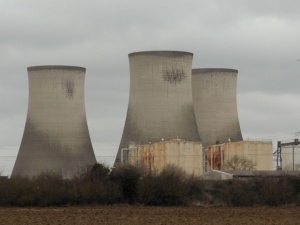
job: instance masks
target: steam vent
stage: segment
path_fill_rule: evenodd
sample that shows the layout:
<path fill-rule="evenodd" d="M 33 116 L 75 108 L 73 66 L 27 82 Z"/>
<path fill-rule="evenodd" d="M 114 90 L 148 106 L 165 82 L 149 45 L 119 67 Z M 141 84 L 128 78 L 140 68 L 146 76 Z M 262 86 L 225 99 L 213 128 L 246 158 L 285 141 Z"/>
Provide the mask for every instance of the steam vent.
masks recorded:
<path fill-rule="evenodd" d="M 203 146 L 212 145 L 219 143 L 224 143 L 230 141 L 242 141 L 242 136 L 238 118 L 236 94 L 237 78 L 238 71 L 233 69 L 211 68 L 207 68 L 203 69 L 192 69 L 192 87 L 194 107 L 198 130 L 201 137 Z"/>
<path fill-rule="evenodd" d="M 120 162 L 121 150 L 128 147 L 130 143 L 134 143 L 138 145 L 147 144 L 164 140 L 171 140 L 177 138 L 192 141 L 200 141 L 196 124 L 192 100 L 191 81 L 192 60 L 193 54 L 188 52 L 168 51 L 149 51 L 147 52 L 137 52 L 129 54 L 130 74 L 130 92 L 128 110 L 122 137 L 115 163 Z"/>
<path fill-rule="evenodd" d="M 75 175 L 84 167 L 96 163 L 96 161 L 89 134 L 86 117 L 84 98 L 84 90 L 85 68 L 69 66 L 36 66 L 28 68 L 29 88 L 29 100 L 26 124 L 19 152 L 12 173 L 12 177 L 16 176 L 33 177 L 42 173 L 56 173 L 64 178 L 70 178 Z"/>

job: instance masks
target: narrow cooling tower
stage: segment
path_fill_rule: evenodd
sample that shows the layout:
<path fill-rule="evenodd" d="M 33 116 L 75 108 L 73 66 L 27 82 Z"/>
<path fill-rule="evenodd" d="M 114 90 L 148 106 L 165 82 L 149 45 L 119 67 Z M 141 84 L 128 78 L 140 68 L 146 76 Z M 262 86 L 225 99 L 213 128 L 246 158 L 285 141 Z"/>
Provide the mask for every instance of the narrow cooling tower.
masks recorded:
<path fill-rule="evenodd" d="M 191 84 L 191 71 L 193 54 L 188 52 L 168 51 L 150 51 L 146 52 L 138 52 L 129 54 L 130 74 L 130 91 L 129 102 L 126 120 L 121 142 L 117 155 L 115 163 L 120 161 L 121 152 L 123 148 L 128 148 L 130 142 L 137 144 L 147 144 L 153 142 L 164 140 L 169 140 L 178 138 L 187 140 L 196 141 L 200 140 L 197 129 L 193 107 Z"/>
<path fill-rule="evenodd" d="M 84 98 L 84 90 L 85 68 L 68 66 L 37 66 L 28 68 L 29 88 L 29 100 L 26 124 L 20 148 L 12 174 L 12 176 L 21 176 L 32 177 L 44 173 L 55 173 L 65 178 L 70 178 L 83 168 L 96 162 L 89 134 L 86 117 Z"/>
<path fill-rule="evenodd" d="M 211 69 L 205 68 L 207 69 L 192 69 L 192 86 L 194 107 L 197 124 L 200 137 L 204 146 L 231 141 L 238 141 L 242 140 L 242 136 L 238 118 L 236 92 L 238 70 L 228 69 Z"/>

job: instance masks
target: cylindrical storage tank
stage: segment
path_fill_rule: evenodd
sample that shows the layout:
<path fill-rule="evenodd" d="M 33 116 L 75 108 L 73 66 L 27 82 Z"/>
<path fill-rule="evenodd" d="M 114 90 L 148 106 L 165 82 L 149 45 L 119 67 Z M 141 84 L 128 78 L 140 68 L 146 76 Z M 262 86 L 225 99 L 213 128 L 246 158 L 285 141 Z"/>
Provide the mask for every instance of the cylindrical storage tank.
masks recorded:
<path fill-rule="evenodd" d="M 201 69 L 192 69 L 192 87 L 194 108 L 199 134 L 204 147 L 218 143 L 224 143 L 230 141 L 242 141 L 242 136 L 238 118 L 236 89 L 237 85 L 237 77 L 238 71 L 233 69 L 213 68 L 205 68 Z"/>
<path fill-rule="evenodd" d="M 121 152 L 123 148 L 128 148 L 129 143 L 142 144 L 164 140 L 169 140 L 178 138 L 193 141 L 200 141 L 197 129 L 194 112 L 192 99 L 191 80 L 191 71 L 193 54 L 188 52 L 170 51 L 147 51 L 145 52 L 137 52 L 129 54 L 130 74 L 130 92 L 128 110 L 122 137 L 115 163 L 120 162 Z"/>
<path fill-rule="evenodd" d="M 78 173 L 82 169 L 87 166 L 96 163 L 96 161 L 89 134 L 86 117 L 84 97 L 84 82 L 86 69 L 81 67 L 65 66 L 37 66 L 28 68 L 29 90 L 29 99 L 27 117 L 25 128 L 21 144 L 15 164 L 12 173 L 12 177 L 21 176 L 30 178 L 38 175 L 42 173 L 55 173 L 65 178 L 70 178 Z"/>

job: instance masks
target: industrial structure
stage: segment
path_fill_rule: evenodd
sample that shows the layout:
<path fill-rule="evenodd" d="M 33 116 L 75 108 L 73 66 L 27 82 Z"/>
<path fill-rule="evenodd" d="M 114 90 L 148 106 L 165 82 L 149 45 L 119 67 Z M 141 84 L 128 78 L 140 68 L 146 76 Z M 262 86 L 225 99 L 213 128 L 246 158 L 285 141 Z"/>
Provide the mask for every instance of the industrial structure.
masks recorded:
<path fill-rule="evenodd" d="M 238 71 L 233 69 L 213 68 L 204 68 L 200 69 L 192 69 L 192 87 L 194 110 L 199 133 L 203 145 L 206 149 L 206 146 L 231 141 L 242 141 L 242 136 L 239 123 L 237 107 L 237 98 L 236 94 L 237 78 Z"/>
<path fill-rule="evenodd" d="M 189 174 L 200 176 L 208 172 L 219 179 L 227 179 L 228 175 L 224 167 L 225 163 L 233 156 L 247 158 L 255 163 L 255 170 L 266 171 L 273 170 L 273 155 L 276 156 L 277 170 L 281 170 L 284 166 L 293 170 L 300 168 L 300 161 L 299 156 L 295 155 L 295 148 L 299 149 L 299 142 L 297 138 L 291 142 L 278 142 L 277 152 L 272 152 L 272 142 L 243 140 L 238 118 L 237 103 L 237 77 L 238 71 L 234 69 L 212 68 L 192 69 L 193 54 L 189 52 L 173 51 L 145 51 L 128 54 L 130 69 L 130 88 L 128 108 L 122 137 L 115 161 L 115 166 L 119 163 L 128 163 L 141 168 L 145 168 L 152 172 L 160 172 L 166 165 L 171 164 L 180 167 Z M 37 66 L 28 68 L 29 90 L 29 99 L 26 123 L 20 149 L 11 176 L 33 177 L 43 173 L 55 173 L 65 178 L 71 178 L 84 168 L 97 162 L 96 161 L 89 134 L 86 117 L 84 99 L 84 90 L 85 68 L 69 66 Z"/>
<path fill-rule="evenodd" d="M 276 170 L 292 170 L 292 171 L 296 170 L 300 170 L 300 144 L 298 139 L 293 140 L 278 141 L 277 144 L 277 150 L 273 153 L 276 158 Z"/>
<path fill-rule="evenodd" d="M 29 90 L 29 99 L 27 117 L 25 128 L 21 144 L 15 164 L 12 173 L 12 177 L 20 176 L 27 177 L 33 177 L 43 173 L 56 173 L 64 178 L 70 178 L 75 175 L 83 168 L 89 165 L 96 163 L 96 161 L 89 134 L 86 118 L 84 96 L 84 82 L 86 69 L 81 67 L 65 66 L 37 66 L 28 68 Z"/>
<path fill-rule="evenodd" d="M 203 153 L 202 146 L 201 142 L 186 141 L 181 139 L 172 139 L 174 140 L 156 142 L 154 143 L 142 145 L 129 145 L 129 149 L 123 149 L 121 153 L 121 159 L 124 163 L 128 163 L 135 166 L 148 172 L 154 173 L 158 173 L 162 171 L 166 165 L 175 165 L 180 168 L 188 174 L 199 176 L 203 174 Z"/>
<path fill-rule="evenodd" d="M 191 81 L 192 62 L 193 54 L 188 52 L 170 51 L 148 51 L 144 52 L 137 52 L 129 54 L 130 74 L 130 91 L 128 109 L 123 134 L 116 158 L 115 164 L 120 162 L 121 153 L 122 149 L 128 148 L 130 143 L 134 142 L 137 146 L 156 142 L 172 140 L 177 138 L 188 141 L 200 141 L 195 118 L 192 98 Z"/>
<path fill-rule="evenodd" d="M 283 178 L 288 176 L 289 177 L 300 178 L 300 171 L 274 171 L 266 170 L 268 171 L 262 170 L 255 171 L 245 170 L 235 170 L 237 171 L 231 170 L 213 170 L 206 173 L 201 176 L 201 179 L 206 180 L 233 180 L 231 179 L 240 180 L 251 180 L 255 179 L 257 181 L 260 179 L 266 179 L 266 177 L 269 181 L 271 179 L 275 180 L 279 180 Z"/>
<path fill-rule="evenodd" d="M 205 153 L 206 157 L 205 158 L 207 171 L 215 170 L 234 169 L 232 168 L 225 168 L 226 164 L 231 158 L 236 156 L 239 159 L 245 159 L 245 163 L 249 162 L 250 159 L 254 166 L 252 170 L 260 170 L 267 171 L 273 169 L 273 150 L 271 141 L 258 141 L 246 140 L 248 141 L 230 142 L 220 144 L 207 146 L 206 152 Z M 242 170 L 242 168 L 238 168 L 236 169 Z"/>

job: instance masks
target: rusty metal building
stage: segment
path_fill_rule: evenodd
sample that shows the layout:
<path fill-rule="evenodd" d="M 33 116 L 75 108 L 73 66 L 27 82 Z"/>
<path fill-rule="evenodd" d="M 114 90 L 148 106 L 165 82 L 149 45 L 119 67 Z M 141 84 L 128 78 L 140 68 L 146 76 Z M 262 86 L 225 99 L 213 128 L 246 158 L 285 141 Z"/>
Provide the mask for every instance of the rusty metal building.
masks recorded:
<path fill-rule="evenodd" d="M 192 98 L 191 81 L 192 62 L 193 54 L 188 52 L 172 51 L 148 51 L 144 52 L 137 52 L 129 54 L 130 76 L 130 91 L 128 109 L 124 129 L 115 163 L 119 163 L 122 149 L 127 148 L 131 142 L 141 145 L 157 142 L 163 140 L 167 141 L 177 138 L 190 141 L 200 141 L 195 118 Z"/>
<path fill-rule="evenodd" d="M 215 145 L 207 146 L 206 153 L 205 152 L 206 158 L 206 165 L 207 171 L 216 170 L 221 170 L 225 169 L 224 165 L 230 158 L 234 156 L 241 157 L 245 158 L 247 160 L 251 160 L 255 165 L 254 170 L 273 170 L 273 150 L 271 141 L 256 141 L 246 140 L 248 141 L 231 142 Z"/>
<path fill-rule="evenodd" d="M 192 69 L 192 88 L 194 108 L 199 134 L 204 147 L 218 143 L 224 143 L 228 141 L 242 141 L 242 136 L 239 123 L 237 107 L 237 98 L 236 94 L 237 78 L 238 71 L 233 69 L 213 68 L 205 68 L 201 69 Z"/>
<path fill-rule="evenodd" d="M 96 160 L 90 138 L 87 124 L 84 100 L 84 82 L 86 69 L 81 67 L 65 66 L 36 66 L 28 68 L 29 90 L 29 99 L 27 117 L 25 128 L 21 144 L 15 164 L 12 173 L 11 177 L 20 176 L 33 177 L 40 174 L 49 172 L 58 174 L 65 178 L 69 178 L 76 174 L 84 167 L 96 163 Z"/>
<path fill-rule="evenodd" d="M 170 165 L 174 165 L 180 168 L 188 174 L 192 174 L 196 176 L 202 175 L 203 171 L 203 155 L 202 146 L 201 142 L 196 142 L 179 139 L 173 139 L 173 140 L 157 142 L 149 144 L 141 145 L 129 145 L 129 149 L 122 149 L 122 159 L 125 159 L 125 163 L 128 163 L 151 172 L 158 173 L 162 171 L 165 166 Z"/>

